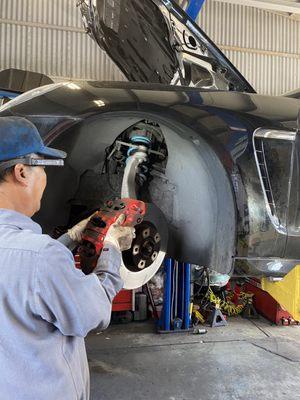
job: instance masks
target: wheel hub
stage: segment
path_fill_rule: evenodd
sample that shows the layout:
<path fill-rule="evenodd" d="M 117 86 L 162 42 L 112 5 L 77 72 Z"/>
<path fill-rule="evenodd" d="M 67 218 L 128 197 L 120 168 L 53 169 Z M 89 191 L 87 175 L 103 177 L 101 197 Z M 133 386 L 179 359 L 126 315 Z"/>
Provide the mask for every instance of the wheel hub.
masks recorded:
<path fill-rule="evenodd" d="M 120 270 L 125 289 L 134 289 L 140 287 L 150 280 L 160 267 L 163 262 L 167 250 L 168 234 L 168 225 L 161 210 L 153 204 L 147 203 L 146 213 L 142 222 L 135 226 L 136 232 L 136 236 L 130 249 L 122 253 L 123 262 Z"/>
<path fill-rule="evenodd" d="M 161 239 L 156 227 L 152 223 L 148 221 L 143 221 L 140 225 L 136 226 L 136 237 L 133 242 L 131 249 L 123 253 L 123 260 L 128 269 L 132 271 L 139 271 L 150 266 L 157 258 L 158 254 L 161 249 Z"/>

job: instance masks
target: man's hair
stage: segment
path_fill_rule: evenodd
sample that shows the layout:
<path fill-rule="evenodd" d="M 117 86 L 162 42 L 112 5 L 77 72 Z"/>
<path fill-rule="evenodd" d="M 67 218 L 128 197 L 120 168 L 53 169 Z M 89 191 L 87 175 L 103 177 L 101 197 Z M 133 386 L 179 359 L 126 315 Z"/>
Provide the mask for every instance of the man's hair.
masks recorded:
<path fill-rule="evenodd" d="M 15 166 L 10 166 L 12 167 L 9 167 L 3 170 L 0 170 L 0 184 L 6 181 L 7 176 L 13 172 Z M 0 164 L 0 169 L 1 167 L 1 162 Z"/>
<path fill-rule="evenodd" d="M 6 180 L 7 176 L 11 174 L 13 171 L 15 167 L 15 165 L 12 166 L 1 170 L 2 162 L 0 162 L 0 184 L 7 181 Z M 36 155 L 35 153 L 31 153 L 30 155 Z"/>

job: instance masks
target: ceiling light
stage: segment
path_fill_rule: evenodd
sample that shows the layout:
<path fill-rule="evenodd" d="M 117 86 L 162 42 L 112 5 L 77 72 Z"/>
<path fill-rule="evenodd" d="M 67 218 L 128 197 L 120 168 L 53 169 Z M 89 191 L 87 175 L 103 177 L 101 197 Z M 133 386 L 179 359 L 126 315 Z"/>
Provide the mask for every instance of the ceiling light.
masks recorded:
<path fill-rule="evenodd" d="M 96 100 L 92 101 L 99 107 L 101 107 L 105 106 L 105 102 L 104 101 L 99 99 L 100 100 Z"/>

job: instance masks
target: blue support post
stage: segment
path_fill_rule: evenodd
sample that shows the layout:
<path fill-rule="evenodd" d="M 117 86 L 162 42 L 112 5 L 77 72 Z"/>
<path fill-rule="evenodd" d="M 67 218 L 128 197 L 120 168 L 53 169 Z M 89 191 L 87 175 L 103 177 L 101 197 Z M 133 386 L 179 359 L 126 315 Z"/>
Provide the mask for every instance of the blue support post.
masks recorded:
<path fill-rule="evenodd" d="M 191 269 L 191 264 L 188 263 L 178 262 L 178 268 L 177 268 L 173 259 L 167 258 L 164 262 L 164 270 L 165 274 L 164 279 L 164 296 L 163 307 L 158 326 L 159 333 L 167 333 L 188 331 L 190 326 L 190 291 Z M 173 310 L 172 307 L 172 296 L 173 298 Z"/>
<path fill-rule="evenodd" d="M 171 299 L 172 281 L 172 277 L 173 261 L 170 257 L 164 261 L 165 270 L 164 293 L 163 315 L 163 320 L 162 329 L 166 331 L 170 331 L 171 309 Z"/>
<path fill-rule="evenodd" d="M 188 263 L 184 263 L 184 313 L 184 329 L 188 330 L 189 329 L 190 321 L 190 289 L 191 269 L 191 265 Z"/>
<path fill-rule="evenodd" d="M 206 0 L 190 0 L 189 4 L 185 10 L 188 15 L 195 21 L 205 1 Z"/>
<path fill-rule="evenodd" d="M 184 318 L 184 264 L 180 262 L 178 264 L 178 318 L 180 318 L 183 322 Z"/>

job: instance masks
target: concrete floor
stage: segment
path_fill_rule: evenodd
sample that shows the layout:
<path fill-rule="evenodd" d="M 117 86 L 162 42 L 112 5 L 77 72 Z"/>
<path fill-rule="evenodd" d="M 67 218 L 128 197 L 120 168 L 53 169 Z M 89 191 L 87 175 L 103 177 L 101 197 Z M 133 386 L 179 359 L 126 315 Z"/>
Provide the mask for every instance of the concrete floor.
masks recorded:
<path fill-rule="evenodd" d="M 163 335 L 155 334 L 154 322 L 114 325 L 104 332 L 91 334 L 87 339 L 87 346 L 91 375 L 91 400 L 220 400 L 239 399 L 248 400 L 261 399 L 265 400 L 300 399 L 300 326 L 280 327 L 272 326 L 263 319 L 251 321 L 240 318 L 230 318 L 228 327 L 209 328 L 206 335 L 183 334 Z"/>

